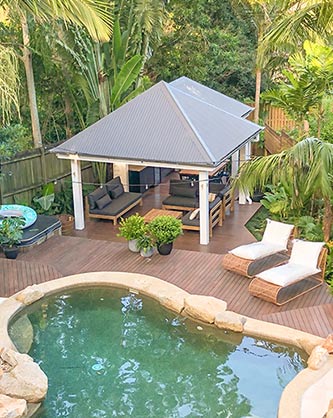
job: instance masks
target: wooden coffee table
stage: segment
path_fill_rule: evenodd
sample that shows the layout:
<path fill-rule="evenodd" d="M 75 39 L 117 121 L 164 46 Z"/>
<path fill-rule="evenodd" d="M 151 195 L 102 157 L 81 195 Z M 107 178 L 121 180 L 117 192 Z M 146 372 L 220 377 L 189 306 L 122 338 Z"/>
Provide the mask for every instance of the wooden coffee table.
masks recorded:
<path fill-rule="evenodd" d="M 180 211 L 168 210 L 160 209 L 156 209 L 154 208 L 152 209 L 144 215 L 144 218 L 145 222 L 149 222 L 156 218 L 158 216 L 166 216 L 166 215 L 174 217 L 178 219 L 182 217 L 183 213 Z"/>

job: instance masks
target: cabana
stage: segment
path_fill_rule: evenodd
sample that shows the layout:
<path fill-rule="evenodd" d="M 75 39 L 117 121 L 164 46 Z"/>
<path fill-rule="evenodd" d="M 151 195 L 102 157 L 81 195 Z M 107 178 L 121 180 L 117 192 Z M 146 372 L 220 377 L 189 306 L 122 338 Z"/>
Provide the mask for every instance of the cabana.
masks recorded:
<path fill-rule="evenodd" d="M 200 228 L 200 244 L 209 244 L 209 223 L 208 190 L 209 173 L 214 172 L 218 166 L 228 159 L 232 159 L 232 172 L 236 174 L 239 158 L 239 151 L 243 149 L 244 159 L 250 158 L 250 140 L 254 140 L 263 128 L 245 119 L 253 109 L 248 106 L 185 77 L 182 77 L 170 83 L 160 82 L 62 144 L 52 150 L 59 158 L 71 160 L 74 204 L 75 229 L 84 229 L 84 218 L 80 161 L 85 161 L 114 163 L 114 175 L 120 175 L 124 185 L 129 185 L 128 165 L 138 165 L 179 169 L 196 170 L 199 174 Z"/>

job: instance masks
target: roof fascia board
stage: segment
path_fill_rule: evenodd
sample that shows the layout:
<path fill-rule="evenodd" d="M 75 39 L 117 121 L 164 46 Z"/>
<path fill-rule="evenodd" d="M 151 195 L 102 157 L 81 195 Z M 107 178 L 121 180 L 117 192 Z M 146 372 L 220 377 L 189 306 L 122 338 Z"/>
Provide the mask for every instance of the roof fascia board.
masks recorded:
<path fill-rule="evenodd" d="M 232 155 L 236 152 L 240 150 L 246 143 L 251 142 L 251 140 L 257 136 L 261 131 L 262 130 L 258 130 L 255 134 L 250 137 L 242 142 L 240 145 L 233 150 L 226 156 L 221 160 L 221 162 L 227 159 L 231 158 Z"/>
<path fill-rule="evenodd" d="M 145 166 L 158 167 L 180 169 L 203 171 L 207 171 L 210 172 L 216 170 L 216 166 L 205 166 L 184 164 L 168 163 L 162 163 L 151 161 L 126 160 L 120 159 L 113 159 L 105 157 L 90 156 L 86 156 L 75 154 L 60 154 L 56 153 L 57 158 L 61 159 L 72 160 L 86 161 L 93 162 L 118 163 L 130 165 Z M 220 163 L 223 161 L 222 159 Z"/>
<path fill-rule="evenodd" d="M 170 88 L 168 84 L 166 83 L 167 88 L 172 98 L 180 110 L 186 121 L 198 139 L 201 145 L 209 157 L 211 161 L 214 161 L 214 157 L 209 150 L 198 132 L 192 123 L 187 116 L 186 113 L 174 95 L 172 91 L 173 87 Z M 180 90 L 175 88 L 177 90 L 181 93 L 184 93 Z M 205 102 L 204 102 L 202 103 L 209 104 Z M 188 95 L 188 96 L 192 97 L 189 95 Z"/>

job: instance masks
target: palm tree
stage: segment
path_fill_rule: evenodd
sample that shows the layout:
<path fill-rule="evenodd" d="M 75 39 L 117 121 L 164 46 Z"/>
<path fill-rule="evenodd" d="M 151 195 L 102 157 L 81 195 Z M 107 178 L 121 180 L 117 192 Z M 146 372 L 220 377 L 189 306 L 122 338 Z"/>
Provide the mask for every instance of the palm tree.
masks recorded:
<path fill-rule="evenodd" d="M 282 0 L 233 0 L 233 4 L 236 9 L 241 5 L 244 9 L 254 27 L 256 32 L 257 46 L 255 65 L 255 77 L 256 81 L 255 94 L 255 105 L 253 122 L 258 123 L 259 121 L 260 99 L 260 95 L 262 80 L 262 75 L 263 69 L 267 66 L 269 61 L 274 54 L 270 54 L 269 51 L 272 52 L 271 44 L 267 43 L 264 44 L 263 39 L 268 32 L 275 18 L 284 11 L 286 2 Z"/>
<path fill-rule="evenodd" d="M 309 41 L 304 41 L 304 51 L 293 55 L 289 59 L 289 69 L 281 72 L 285 77 L 285 81 L 279 83 L 277 87 L 262 94 L 262 98 L 268 101 L 275 106 L 279 107 L 286 111 L 298 124 L 301 131 L 304 129 L 304 134 L 308 137 L 309 130 L 308 115 L 313 114 L 317 116 L 318 128 L 317 133 L 318 139 L 320 136 L 320 127 L 324 112 L 323 102 L 326 95 L 330 94 L 333 84 L 333 48 L 320 43 L 313 43 Z"/>
<path fill-rule="evenodd" d="M 269 32 L 265 35 L 265 43 L 279 45 L 287 43 L 292 43 L 299 46 L 307 39 L 315 39 L 318 37 L 329 39 L 332 35 L 333 23 L 333 7 L 332 0 L 311 1 L 305 0 L 299 0 L 297 1 L 287 1 L 289 4 L 284 13 L 279 16 L 271 27 Z"/>
<path fill-rule="evenodd" d="M 323 232 L 325 242 L 329 241 L 333 223 L 333 211 L 332 207 L 333 191 L 333 144 L 322 141 L 316 138 L 308 138 L 301 141 L 288 150 L 285 150 L 278 154 L 262 157 L 258 157 L 250 161 L 243 164 L 240 168 L 238 176 L 234 183 L 234 187 L 238 187 L 243 191 L 253 192 L 256 187 L 263 189 L 268 184 L 277 185 L 281 184 L 286 186 L 291 192 L 291 199 L 290 203 L 291 207 L 296 208 L 302 206 L 307 201 L 315 197 L 323 200 L 324 207 L 323 222 Z"/>
<path fill-rule="evenodd" d="M 18 16 L 20 21 L 23 39 L 22 54 L 21 58 L 24 64 L 27 82 L 33 137 L 35 147 L 40 147 L 42 143 L 39 121 L 32 61 L 32 54 L 30 46 L 30 40 L 28 20 L 31 15 L 38 22 L 44 22 L 49 20 L 60 19 L 68 23 L 74 23 L 77 25 L 84 26 L 94 39 L 105 40 L 109 39 L 111 32 L 112 16 L 110 12 L 110 8 L 109 3 L 103 0 L 96 0 L 93 2 L 89 0 L 2 0 L 1 7 L 8 10 L 9 16 Z"/>
<path fill-rule="evenodd" d="M 0 106 L 2 115 L 1 116 L 2 123 L 4 124 L 10 121 L 13 110 L 14 108 L 19 115 L 19 93 L 20 83 L 18 75 L 18 66 L 17 57 L 13 49 L 0 45 Z"/>

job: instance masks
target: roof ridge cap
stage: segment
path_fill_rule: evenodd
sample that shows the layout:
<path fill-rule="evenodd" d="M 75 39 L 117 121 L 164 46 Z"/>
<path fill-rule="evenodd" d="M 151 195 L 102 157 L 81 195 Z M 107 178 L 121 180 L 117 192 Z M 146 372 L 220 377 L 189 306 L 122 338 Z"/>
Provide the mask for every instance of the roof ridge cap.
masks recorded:
<path fill-rule="evenodd" d="M 168 84 L 169 83 L 164 82 L 166 88 L 175 104 L 180 111 L 188 125 L 198 140 L 201 146 L 211 161 L 214 161 L 214 157 L 206 145 L 201 136 L 187 115 L 185 111 L 173 93 L 172 90 L 173 87 Z M 181 90 L 175 89 L 179 91 Z"/>

